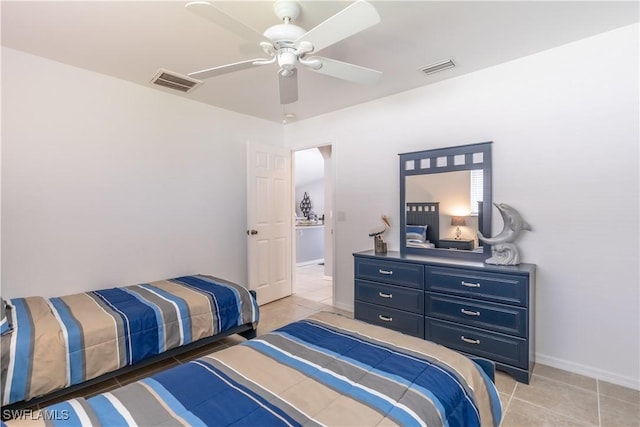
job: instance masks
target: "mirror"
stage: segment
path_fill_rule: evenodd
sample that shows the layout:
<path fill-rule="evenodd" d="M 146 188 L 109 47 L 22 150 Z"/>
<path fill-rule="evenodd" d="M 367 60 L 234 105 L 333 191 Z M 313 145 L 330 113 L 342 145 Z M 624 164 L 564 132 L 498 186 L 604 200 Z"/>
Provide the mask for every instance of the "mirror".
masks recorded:
<path fill-rule="evenodd" d="M 477 232 L 481 231 L 484 236 L 491 236 L 491 142 L 400 154 L 400 205 L 401 231 L 401 253 L 418 254 L 483 260 L 490 256 L 490 248 L 477 239 Z"/>

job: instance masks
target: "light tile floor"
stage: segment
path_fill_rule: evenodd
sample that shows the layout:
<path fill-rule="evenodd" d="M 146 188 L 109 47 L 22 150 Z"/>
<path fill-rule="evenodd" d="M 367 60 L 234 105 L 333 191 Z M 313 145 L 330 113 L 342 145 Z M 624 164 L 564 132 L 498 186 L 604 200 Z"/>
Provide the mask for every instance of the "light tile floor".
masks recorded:
<path fill-rule="evenodd" d="M 333 282 L 330 278 L 326 278 L 324 271 L 325 265 L 314 264 L 296 267 L 296 274 L 294 290 L 294 294 L 300 297 L 314 301 L 322 302 L 328 305 L 332 305 Z"/>
<path fill-rule="evenodd" d="M 554 426 L 570 426 L 627 427 L 640 426 L 640 391 L 630 389 L 577 374 L 538 364 L 534 369 L 532 379 L 529 385 L 518 383 L 510 375 L 497 371 L 496 384 L 503 406 L 502 427 Z M 304 318 L 319 311 L 332 311 L 351 316 L 354 314 L 331 307 L 331 295 L 322 294 L 315 286 L 307 286 L 306 280 L 317 281 L 317 269 L 306 268 L 299 271 L 297 291 L 295 295 L 261 306 L 261 321 L 258 328 L 258 336 L 291 322 Z M 239 336 L 231 336 L 211 345 L 125 375 L 119 376 L 75 395 L 91 396 L 106 391 L 200 356 L 245 341 Z"/>

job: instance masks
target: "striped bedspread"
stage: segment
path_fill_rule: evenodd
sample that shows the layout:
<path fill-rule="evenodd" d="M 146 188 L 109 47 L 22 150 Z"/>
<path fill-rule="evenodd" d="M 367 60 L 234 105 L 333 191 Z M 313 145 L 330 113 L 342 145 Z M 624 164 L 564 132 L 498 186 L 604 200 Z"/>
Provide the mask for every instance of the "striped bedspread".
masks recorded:
<path fill-rule="evenodd" d="M 2 336 L 2 370 L 1 385 L 3 405 L 25 400 L 91 379 L 177 347 L 221 333 L 244 324 L 258 325 L 258 305 L 247 290 L 241 286 L 212 276 L 195 275 L 119 288 L 107 289 L 47 299 L 39 297 L 8 299 L 10 332 Z"/>
<path fill-rule="evenodd" d="M 249 341 L 211 354 L 117 389 L 86 399 L 74 399 L 45 408 L 25 419 L 11 421 L 8 425 L 46 425 L 63 426 L 75 425 L 112 426 L 210 425 L 215 426 L 243 425 L 252 426 L 315 425 L 350 426 L 398 425 L 459 426 L 498 426 L 501 418 L 501 407 L 497 392 L 492 382 L 478 366 L 465 356 L 432 343 L 329 313 L 320 313 Z"/>

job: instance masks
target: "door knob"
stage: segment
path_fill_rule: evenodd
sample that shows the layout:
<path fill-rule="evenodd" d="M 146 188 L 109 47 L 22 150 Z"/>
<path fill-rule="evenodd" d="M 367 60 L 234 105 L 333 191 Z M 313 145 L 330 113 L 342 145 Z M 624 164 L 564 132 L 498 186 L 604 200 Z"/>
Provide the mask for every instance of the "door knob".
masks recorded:
<path fill-rule="evenodd" d="M 254 229 L 250 229 L 252 230 L 247 230 L 247 235 L 254 235 L 258 234 L 258 231 Z"/>

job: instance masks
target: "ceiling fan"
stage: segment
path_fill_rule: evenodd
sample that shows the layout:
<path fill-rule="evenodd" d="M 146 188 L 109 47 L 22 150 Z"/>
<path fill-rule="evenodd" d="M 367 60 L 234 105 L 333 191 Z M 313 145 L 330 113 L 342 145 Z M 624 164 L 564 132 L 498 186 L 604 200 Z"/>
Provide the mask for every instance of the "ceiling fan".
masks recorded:
<path fill-rule="evenodd" d="M 194 1 L 186 5 L 188 10 L 240 36 L 248 41 L 256 42 L 261 46 L 267 57 L 252 59 L 193 72 L 189 76 L 198 79 L 204 79 L 249 68 L 278 63 L 280 104 L 288 104 L 298 100 L 297 66 L 299 64 L 312 71 L 348 81 L 363 84 L 372 84 L 378 81 L 382 73 L 375 70 L 348 63 L 317 56 L 308 56 L 380 22 L 380 16 L 372 5 L 363 0 L 357 1 L 308 31 L 292 23 L 300 14 L 300 6 L 295 0 L 276 0 L 273 11 L 283 23 L 269 27 L 262 35 L 206 1 Z"/>

